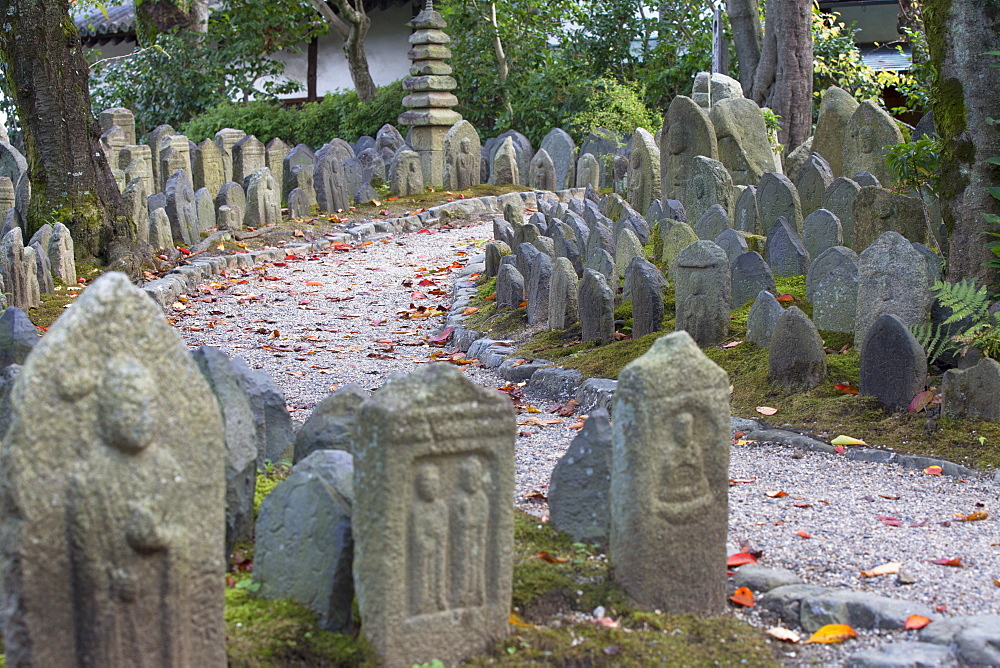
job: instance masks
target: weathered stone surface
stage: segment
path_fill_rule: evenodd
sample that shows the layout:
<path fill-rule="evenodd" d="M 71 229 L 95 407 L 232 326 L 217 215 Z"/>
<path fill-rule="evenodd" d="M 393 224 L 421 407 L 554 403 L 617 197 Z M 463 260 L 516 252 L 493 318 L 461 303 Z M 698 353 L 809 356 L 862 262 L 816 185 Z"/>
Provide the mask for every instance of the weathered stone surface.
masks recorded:
<path fill-rule="evenodd" d="M 268 225 L 277 223 L 281 221 L 281 199 L 279 182 L 266 166 L 251 174 L 247 180 L 246 205 L 244 216 L 244 224 L 248 227 L 259 228 Z"/>
<path fill-rule="evenodd" d="M 763 233 L 757 202 L 757 186 L 750 185 L 743 189 L 737 198 L 734 207 L 733 226 L 736 230 L 759 235 Z"/>
<path fill-rule="evenodd" d="M 516 309 L 524 301 L 525 291 L 525 282 L 523 276 L 513 264 L 502 264 L 499 268 L 497 282 L 496 301 L 498 309 Z"/>
<path fill-rule="evenodd" d="M 218 402 L 223 423 L 226 455 L 225 460 L 226 493 L 225 506 L 226 514 L 224 555 L 228 559 L 238 541 L 253 539 L 254 502 L 257 468 L 257 450 L 255 424 L 248 396 L 227 355 L 216 347 L 202 346 L 191 353 L 194 359 Z"/>
<path fill-rule="evenodd" d="M 12 364 L 23 365 L 29 354 L 39 341 L 38 331 L 23 310 L 12 306 L 5 309 L 0 315 L 0 368 L 8 366 Z"/>
<path fill-rule="evenodd" d="M 450 128 L 443 141 L 444 158 L 443 181 L 444 188 L 448 190 L 462 190 L 481 183 L 481 173 L 480 166 L 482 155 L 482 149 L 479 135 L 474 126 L 468 120 L 461 120 Z"/>
<path fill-rule="evenodd" d="M 775 171 L 775 158 L 771 146 L 767 128 L 760 108 L 752 101 L 741 96 L 713 102 L 710 119 L 714 127 L 718 143 L 719 159 L 729 171 L 735 185 L 756 185 L 764 173 Z"/>
<path fill-rule="evenodd" d="M 660 197 L 661 191 L 660 152 L 653 137 L 647 130 L 642 128 L 636 128 L 629 146 L 630 154 L 627 173 L 628 191 L 627 201 L 635 209 L 639 211 L 645 211 L 650 205 L 652 201 Z"/>
<path fill-rule="evenodd" d="M 224 171 L 224 182 L 238 181 L 234 177 L 233 168 L 232 151 L 235 144 L 245 137 L 246 133 L 240 130 L 229 128 L 225 128 L 215 133 L 214 140 L 222 152 Z M 238 182 L 242 184 L 242 178 Z M 172 128 L 169 132 L 173 133 Z"/>
<path fill-rule="evenodd" d="M 337 159 L 336 152 L 331 150 L 321 156 L 317 154 L 317 162 L 313 169 L 313 185 L 316 193 L 317 203 L 321 211 L 334 213 L 340 210 L 347 210 L 350 204 L 350 194 L 347 189 L 346 178 L 342 162 Z"/>
<path fill-rule="evenodd" d="M 575 187 L 583 187 L 590 186 L 595 189 L 599 189 L 602 178 L 602 172 L 601 165 L 592 153 L 585 153 L 580 156 L 576 166 L 576 174 Z"/>
<path fill-rule="evenodd" d="M 748 316 L 747 327 L 747 338 L 761 348 L 769 348 L 776 323 L 783 312 L 783 308 L 772 293 L 762 289 L 758 294 Z"/>
<path fill-rule="evenodd" d="M 806 298 L 813 306 L 813 321 L 820 330 L 842 332 L 854 332 L 857 307 L 858 285 L 858 268 L 859 258 L 853 250 L 843 246 L 834 246 L 826 250 L 811 262 L 806 284 L 807 293 Z"/>
<path fill-rule="evenodd" d="M 290 475 L 267 496 L 261 505 L 256 527 L 254 581 L 260 585 L 260 595 L 268 599 L 292 599 L 316 612 L 320 627 L 334 632 L 347 632 L 351 629 L 354 586 L 352 574 L 353 544 L 351 521 L 353 499 L 353 459 L 349 453 L 335 450 L 319 450 L 295 465 Z"/>
<path fill-rule="evenodd" d="M 676 222 L 670 228 L 664 238 L 663 251 L 661 259 L 668 267 L 668 278 L 675 281 L 676 267 L 676 259 L 682 250 L 691 244 L 699 241 L 698 236 L 690 226 L 686 223 Z"/>
<path fill-rule="evenodd" d="M 297 167 L 313 167 L 316 162 L 315 154 L 311 148 L 304 144 L 299 144 L 290 150 L 283 160 L 283 172 L 282 190 L 283 196 L 287 198 L 288 194 L 296 187 L 302 187 L 300 180 L 294 177 L 293 170 Z M 312 174 L 310 172 L 310 184 Z"/>
<path fill-rule="evenodd" d="M 787 276 L 806 275 L 810 264 L 810 256 L 794 228 L 783 215 L 775 221 L 768 235 L 766 244 L 767 262 L 776 276 Z"/>
<path fill-rule="evenodd" d="M 685 191 L 684 206 L 689 220 L 698 221 L 707 209 L 716 204 L 720 204 L 729 216 L 733 210 L 735 203 L 735 192 L 730 174 L 720 162 L 701 156 L 695 156 L 692 160 L 689 179 Z"/>
<path fill-rule="evenodd" d="M 170 222 L 172 235 L 175 242 L 189 246 L 197 243 L 200 239 L 200 228 L 197 215 L 197 209 L 194 191 L 188 173 L 179 168 L 167 178 L 165 191 L 167 200 L 165 209 Z"/>
<path fill-rule="evenodd" d="M 843 149 L 843 171 L 840 175 L 848 176 L 862 172 L 868 172 L 875 176 L 880 183 L 893 183 L 892 176 L 885 164 L 886 146 L 904 142 L 902 133 L 893 118 L 875 102 L 867 100 L 861 102 L 850 118 L 844 138 Z"/>
<path fill-rule="evenodd" d="M 790 222 L 797 233 L 801 231 L 803 220 L 801 205 L 797 191 L 793 183 L 784 174 L 769 172 L 762 177 L 757 190 L 757 200 L 761 223 L 763 230 L 771 230 L 776 220 L 780 217 L 784 217 Z"/>
<path fill-rule="evenodd" d="M 664 306 L 663 295 L 667 284 L 660 271 L 656 266 L 640 257 L 636 257 L 629 266 L 630 290 L 630 296 L 632 303 L 633 324 L 632 329 L 633 338 L 639 338 L 643 336 L 661 330 L 664 313 Z"/>
<path fill-rule="evenodd" d="M 851 95 L 839 87 L 832 86 L 823 93 L 820 105 L 818 118 L 811 151 L 818 153 L 828 162 L 835 177 L 854 174 L 845 172 L 844 141 L 851 118 L 860 104 Z"/>
<path fill-rule="evenodd" d="M 114 126 L 118 126 L 122 129 L 125 140 L 127 144 L 132 145 L 136 144 L 135 120 L 134 115 L 128 108 L 121 107 L 105 109 L 101 111 L 98 118 L 102 131 L 108 131 Z"/>
<path fill-rule="evenodd" d="M 514 184 L 520 183 L 521 179 L 517 153 L 515 151 L 512 137 L 507 137 L 495 152 L 491 165 L 490 183 L 495 185 Z"/>
<path fill-rule="evenodd" d="M 542 140 L 539 150 L 545 150 L 550 157 L 555 167 L 556 185 L 556 190 L 568 189 L 575 186 L 576 145 L 571 136 L 561 128 L 554 128 Z"/>
<path fill-rule="evenodd" d="M 609 343 L 614 340 L 615 327 L 614 322 L 614 295 L 605 276 L 594 269 L 585 268 L 579 284 L 578 302 L 580 311 L 581 337 L 582 341 L 587 342 L 592 341 L 602 343 Z"/>
<path fill-rule="evenodd" d="M 198 151 L 195 155 L 193 162 L 193 187 L 197 189 L 206 188 L 213 198 L 217 195 L 220 188 L 226 182 L 223 158 L 220 148 L 212 139 L 205 139 L 198 146 Z"/>
<path fill-rule="evenodd" d="M 853 209 L 855 200 L 861 188 L 857 183 L 847 177 L 839 177 L 833 181 L 827 189 L 823 199 L 822 207 L 837 216 L 841 224 L 843 240 L 843 245 L 854 248 L 855 222 Z"/>
<path fill-rule="evenodd" d="M 554 264 L 550 286 L 548 306 L 549 307 L 547 324 L 550 329 L 566 329 L 579 320 L 579 308 L 578 301 L 579 283 L 576 271 L 570 260 L 564 257 L 557 257 Z"/>
<path fill-rule="evenodd" d="M 453 365 L 433 364 L 405 376 L 392 377 L 359 409 L 355 461 L 355 501 L 352 520 L 355 543 L 354 576 L 364 632 L 386 666 L 407 666 L 436 658 L 450 664 L 479 653 L 506 635 L 511 603 L 513 520 L 515 414 L 510 400 L 491 390 L 476 386 Z"/>
<path fill-rule="evenodd" d="M 207 188 L 202 187 L 195 192 L 195 203 L 198 221 L 199 231 L 215 228 L 217 223 L 214 199 Z"/>
<path fill-rule="evenodd" d="M 698 241 L 684 249 L 677 257 L 675 285 L 676 305 L 676 330 L 686 330 L 700 346 L 713 345 L 720 342 L 728 335 L 731 304 L 731 291 L 729 262 L 725 252 L 711 241 Z"/>
<path fill-rule="evenodd" d="M 811 633 L 828 624 L 846 624 L 858 629 L 874 629 L 897 630 L 903 627 L 908 617 L 912 615 L 921 615 L 935 621 L 937 617 L 929 607 L 922 604 L 880 596 L 871 593 L 846 590 L 829 590 L 825 592 L 808 596 L 802 600 L 800 622 L 805 630 Z"/>
<path fill-rule="evenodd" d="M 603 275 L 609 284 L 616 279 L 614 259 L 607 251 L 599 247 L 593 249 L 588 256 L 585 268 L 592 269 Z"/>
<path fill-rule="evenodd" d="M 266 461 L 275 462 L 282 459 L 294 442 L 293 430 L 284 395 L 265 370 L 257 369 L 252 370 L 241 357 L 232 358 L 234 371 L 239 374 L 244 388 L 249 398 L 254 418 L 257 437 L 257 460 L 258 468 L 262 468 Z"/>
<path fill-rule="evenodd" d="M 725 607 L 729 445 L 730 441 L 729 379 L 727 373 L 708 359 L 686 332 L 675 332 L 659 338 L 645 355 L 627 365 L 620 373 L 613 401 L 613 436 L 611 478 L 611 532 L 608 556 L 614 569 L 614 577 L 637 604 L 645 609 L 659 609 L 666 613 L 719 614 Z"/>
<path fill-rule="evenodd" d="M 882 314 L 890 313 L 898 316 L 907 327 L 928 320 L 932 300 L 926 278 L 926 263 L 922 255 L 897 232 L 885 232 L 869 247 L 860 254 L 858 279 L 857 316 L 855 326 L 855 346 L 860 346 L 865 339 L 868 329 Z"/>
<path fill-rule="evenodd" d="M 423 193 L 424 187 L 424 181 L 420 155 L 415 151 L 405 149 L 397 152 L 390 166 L 389 175 L 390 191 L 397 196 L 409 196 Z"/>
<path fill-rule="evenodd" d="M 553 268 L 553 259 L 549 254 L 540 253 L 530 265 L 527 288 L 527 305 L 526 312 L 529 326 L 542 324 L 548 322 L 550 290 Z"/>
<path fill-rule="evenodd" d="M 900 318 L 893 314 L 883 313 L 868 329 L 860 348 L 860 367 L 859 392 L 864 395 L 873 396 L 892 411 L 904 411 L 915 396 L 925 388 L 927 373 L 927 359 L 922 347 Z"/>
<path fill-rule="evenodd" d="M 548 499 L 551 525 L 558 530 L 566 532 L 577 542 L 607 544 L 610 528 L 610 474 L 612 435 L 609 415 L 606 409 L 599 408 L 592 412 L 583 427 L 553 469 L 548 490 Z"/>
<path fill-rule="evenodd" d="M 794 304 L 783 312 L 776 321 L 769 346 L 769 365 L 768 380 L 771 384 L 793 391 L 807 391 L 819 385 L 825 378 L 827 367 L 824 343 L 812 321 Z"/>
<path fill-rule="evenodd" d="M 660 135 L 660 148 L 662 187 L 664 196 L 687 203 L 686 190 L 691 175 L 694 156 L 704 156 L 713 160 L 719 160 L 719 150 L 715 130 L 707 113 L 689 97 L 678 95 L 670 102 Z"/>
<path fill-rule="evenodd" d="M 529 164 L 528 181 L 527 185 L 531 188 L 538 190 L 553 191 L 557 189 L 556 170 L 551 158 L 545 149 L 540 149 L 534 156 Z"/>
<path fill-rule="evenodd" d="M 251 135 L 240 139 L 231 149 L 233 170 L 231 180 L 246 187 L 246 179 L 259 169 L 266 167 L 266 148 L 255 136 Z"/>
<path fill-rule="evenodd" d="M 632 229 L 627 228 L 623 228 L 618 236 L 616 241 L 615 258 L 615 284 L 617 287 L 617 281 L 623 279 L 627 268 L 634 258 L 644 258 L 644 250 L 641 242 Z"/>
<path fill-rule="evenodd" d="M 54 292 L 54 281 L 50 262 L 46 250 L 38 241 L 30 244 L 26 249 L 31 248 L 35 254 L 35 266 L 36 276 L 41 294 L 49 294 Z M 32 267 L 28 266 L 29 272 Z M 142 212 L 145 213 L 144 207 Z"/>
<path fill-rule="evenodd" d="M 927 642 L 897 641 L 853 653 L 847 660 L 846 668 L 957 668 L 959 665 L 955 656 L 949 647 L 936 645 Z"/>
<path fill-rule="evenodd" d="M 25 265 L 22 233 L 20 227 L 15 227 L 6 232 L 0 242 L 0 272 L 3 288 L 7 295 L 9 305 L 23 309 L 27 309 L 39 305 L 32 302 L 31 290 L 27 266 Z"/>
<path fill-rule="evenodd" d="M 150 216 L 148 236 L 150 246 L 154 249 L 160 249 L 169 248 L 173 246 L 172 234 L 169 219 L 164 208 L 155 208 Z"/>
<path fill-rule="evenodd" d="M 484 275 L 488 277 L 498 276 L 501 258 L 510 254 L 511 250 L 509 245 L 502 241 L 488 241 L 484 248 L 485 260 L 485 270 Z"/>
<path fill-rule="evenodd" d="M 746 239 L 742 234 L 731 228 L 725 228 L 719 235 L 714 238 L 714 242 L 722 248 L 726 253 L 731 265 L 735 262 L 738 257 L 748 251 L 748 245 Z"/>
<path fill-rule="evenodd" d="M 796 174 L 794 182 L 799 196 L 802 215 L 807 216 L 821 207 L 827 190 L 834 180 L 834 176 L 828 162 L 820 155 L 814 152 L 803 163 Z"/>
<path fill-rule="evenodd" d="M 295 435 L 293 462 L 298 463 L 317 450 L 340 450 L 351 451 L 351 439 L 355 426 L 357 409 L 371 394 L 355 383 L 349 383 L 326 397 L 316 406 L 310 416 Z"/>
<path fill-rule="evenodd" d="M 751 300 L 756 299 L 762 290 L 776 295 L 775 280 L 770 268 L 758 252 L 750 251 L 740 254 L 731 265 L 731 283 L 732 303 L 734 307 L 739 307 Z"/>
<path fill-rule="evenodd" d="M 720 204 L 714 204 L 704 211 L 695 224 L 695 232 L 701 240 L 714 240 L 725 230 L 730 228 L 730 224 L 729 217 L 724 207 Z"/>
<path fill-rule="evenodd" d="M 270 170 L 276 181 L 279 187 L 279 205 L 282 198 L 281 194 L 281 189 L 284 179 L 284 162 L 291 149 L 286 143 L 279 138 L 275 137 L 270 140 L 265 147 L 265 166 Z"/>
<path fill-rule="evenodd" d="M 9 605 L 4 614 L 5 654 L 12 665 L 73 665 L 88 657 L 95 665 L 144 664 L 226 666 L 223 612 L 224 436 L 218 404 L 178 334 L 166 322 L 160 309 L 123 274 L 111 273 L 98 278 L 49 331 L 30 356 L 12 391 L 13 419 L 2 444 L 4 497 L 0 502 L 2 585 Z"/>
<path fill-rule="evenodd" d="M 764 593 L 781 586 L 802 584 L 802 580 L 792 571 L 784 568 L 766 567 L 755 564 L 745 564 L 736 570 L 733 577 L 733 583 L 735 587 L 746 587 L 757 592 Z"/>
<path fill-rule="evenodd" d="M 67 285 L 76 285 L 77 281 L 74 244 L 71 233 L 68 227 L 61 223 L 56 223 L 53 227 L 52 235 L 49 241 L 47 251 L 53 274 L 57 278 Z"/>
<path fill-rule="evenodd" d="M 882 187 L 879 179 L 869 172 L 865 171 L 856 173 L 852 178 L 860 187 Z"/>
<path fill-rule="evenodd" d="M 910 242 L 927 243 L 927 226 L 924 219 L 922 206 L 919 199 L 896 193 L 877 186 L 862 187 L 854 199 L 852 210 L 854 222 L 854 250 L 863 250 L 873 243 L 883 233 L 889 231 L 898 232 Z"/>
<path fill-rule="evenodd" d="M 802 242 L 810 258 L 815 258 L 831 247 L 843 245 L 843 235 L 840 220 L 830 211 L 820 208 L 809 214 L 803 223 Z"/>
<path fill-rule="evenodd" d="M 922 642 L 953 647 L 964 665 L 1000 665 L 1000 615 L 981 615 L 963 616 L 940 620 L 925 627 L 920 632 L 918 639 Z"/>
<path fill-rule="evenodd" d="M 988 357 L 983 357 L 976 365 L 968 369 L 951 369 L 946 372 L 942 381 L 942 410 L 944 414 L 980 420 L 1000 421 L 1000 363 Z M 4 317 L 0 316 L 0 326 Z"/>

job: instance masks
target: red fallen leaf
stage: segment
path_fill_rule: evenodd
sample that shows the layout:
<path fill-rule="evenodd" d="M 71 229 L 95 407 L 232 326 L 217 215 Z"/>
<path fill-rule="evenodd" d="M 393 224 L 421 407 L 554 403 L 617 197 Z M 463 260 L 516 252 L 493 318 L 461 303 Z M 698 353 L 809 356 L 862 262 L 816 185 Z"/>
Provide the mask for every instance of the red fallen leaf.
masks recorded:
<path fill-rule="evenodd" d="M 422 287 L 433 286 L 437 284 L 433 281 L 425 278 L 418 282 L 418 286 Z"/>
<path fill-rule="evenodd" d="M 743 607 L 754 607 L 755 604 L 753 592 L 747 587 L 741 587 L 736 589 L 732 596 L 729 597 L 729 600 Z"/>
<path fill-rule="evenodd" d="M 925 409 L 930 404 L 934 397 L 934 392 L 930 390 L 926 390 L 917 394 L 911 401 L 907 409 L 908 412 L 919 412 Z"/>
<path fill-rule="evenodd" d="M 832 387 L 837 390 L 844 394 L 853 395 L 858 395 L 858 389 L 855 385 L 849 384 L 836 384 Z"/>
<path fill-rule="evenodd" d="M 456 327 L 449 327 L 436 335 L 427 337 L 428 343 L 441 344 L 447 341 L 450 337 L 455 328 Z"/>
<path fill-rule="evenodd" d="M 783 491 L 766 491 L 765 493 L 767 497 L 774 498 L 779 498 L 783 497 L 788 496 L 787 492 Z"/>
<path fill-rule="evenodd" d="M 804 539 L 808 539 L 812 537 L 811 536 L 810 534 L 804 531 L 797 531 L 795 535 L 800 537 Z"/>
<path fill-rule="evenodd" d="M 898 500 L 902 497 L 895 495 L 878 494 L 879 497 L 891 500 Z"/>
<path fill-rule="evenodd" d="M 541 491 L 536 489 L 528 493 L 525 497 L 529 501 L 538 503 L 547 502 L 547 496 Z"/>
<path fill-rule="evenodd" d="M 734 486 L 738 484 L 743 484 L 752 483 L 756 482 L 757 478 L 756 475 L 754 478 L 748 479 L 738 479 L 730 478 L 729 481 L 730 486 Z"/>
<path fill-rule="evenodd" d="M 877 519 L 889 526 L 901 526 L 902 522 L 898 518 L 894 517 L 886 516 L 878 516 Z"/>
<path fill-rule="evenodd" d="M 565 563 L 569 561 L 569 557 L 557 557 L 552 555 L 546 551 L 541 551 L 536 554 L 536 557 L 548 563 L 555 564 L 560 564 Z"/>
<path fill-rule="evenodd" d="M 748 564 L 756 564 L 757 560 L 753 555 L 743 552 L 739 553 L 734 553 L 727 558 L 727 567 L 736 567 Z"/>
<path fill-rule="evenodd" d="M 394 196 L 392 197 L 386 198 L 386 201 L 395 201 L 399 199 L 398 197 Z"/>
<path fill-rule="evenodd" d="M 739 345 L 744 341 L 742 340 L 737 340 L 732 342 L 724 344 L 721 348 L 726 348 L 726 349 L 735 347 Z"/>
<path fill-rule="evenodd" d="M 741 539 L 739 543 L 739 548 L 740 552 L 748 554 L 758 559 L 763 558 L 763 550 L 752 548 L 748 539 Z"/>
<path fill-rule="evenodd" d="M 920 615 L 910 615 L 906 620 L 904 626 L 905 630 L 920 630 L 932 622 L 928 617 Z"/>
<path fill-rule="evenodd" d="M 961 558 L 956 557 L 954 558 L 943 558 L 932 560 L 931 559 L 931 563 L 938 565 L 953 567 L 964 567 L 961 561 Z"/>
<path fill-rule="evenodd" d="M 804 502 L 795 502 L 792 506 L 799 508 L 811 508 L 812 504 Z"/>
<path fill-rule="evenodd" d="M 320 286 L 324 285 L 323 282 L 319 281 L 305 281 L 305 285 L 308 286 Z"/>
<path fill-rule="evenodd" d="M 413 299 L 426 299 L 427 295 L 425 293 L 418 291 L 414 291 L 416 292 L 411 293 L 410 297 Z"/>
<path fill-rule="evenodd" d="M 839 454 L 843 454 L 847 451 L 846 450 L 845 446 L 841 445 L 837 445 L 836 447 L 835 445 L 835 451 Z"/>
<path fill-rule="evenodd" d="M 278 281 L 282 280 L 280 278 L 275 276 L 265 275 L 262 280 L 271 281 Z"/>
<path fill-rule="evenodd" d="M 935 465 L 936 466 L 931 466 L 924 469 L 924 473 L 928 475 L 938 476 L 942 476 L 943 472 L 942 467 Z"/>
<path fill-rule="evenodd" d="M 943 604 L 940 604 L 935 606 L 935 611 L 940 613 L 944 613 L 947 609 L 947 606 Z"/>
<path fill-rule="evenodd" d="M 926 526 L 928 522 L 929 521 L 925 519 L 924 521 L 920 522 L 913 522 L 909 524 L 910 528 L 918 528 Z"/>
<path fill-rule="evenodd" d="M 182 247 L 177 247 L 177 250 L 183 254 L 188 255 L 192 253 L 189 249 Z"/>
<path fill-rule="evenodd" d="M 791 302 L 795 300 L 793 296 L 789 294 L 785 294 L 776 297 L 775 299 L 780 302 Z"/>

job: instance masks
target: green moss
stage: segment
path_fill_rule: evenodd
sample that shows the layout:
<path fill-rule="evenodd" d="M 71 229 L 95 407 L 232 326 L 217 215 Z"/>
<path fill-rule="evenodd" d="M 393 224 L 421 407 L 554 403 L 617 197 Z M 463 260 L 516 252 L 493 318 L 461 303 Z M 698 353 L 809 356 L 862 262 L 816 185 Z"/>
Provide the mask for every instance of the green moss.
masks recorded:
<path fill-rule="evenodd" d="M 272 666 L 377 666 L 373 653 L 362 639 L 326 631 L 319 628 L 314 614 L 299 604 L 286 600 L 269 601 L 255 596 L 247 589 L 239 587 L 226 590 L 225 622 L 228 662 L 230 666 L 253 668 Z"/>
<path fill-rule="evenodd" d="M 291 471 L 291 467 L 290 462 L 283 461 L 269 465 L 262 471 L 258 471 L 254 496 L 254 511 L 255 519 L 263 501 L 274 489 L 278 484 L 286 479 Z"/>
<path fill-rule="evenodd" d="M 650 234 L 651 244 L 646 249 L 646 255 L 649 256 L 650 254 L 657 259 L 661 258 L 663 253 L 663 239 L 661 233 L 661 224 L 659 221 L 654 224 Z"/>
<path fill-rule="evenodd" d="M 498 339 L 514 336 L 522 332 L 527 325 L 527 315 L 524 307 L 512 310 L 499 310 L 494 302 L 490 302 L 488 306 L 481 306 L 480 310 L 467 317 L 464 323 L 466 329 L 476 330 L 485 332 L 493 338 Z"/>
<path fill-rule="evenodd" d="M 492 277 L 482 282 L 478 288 L 474 300 L 470 301 L 470 305 L 480 307 L 488 303 L 487 298 L 496 293 L 496 289 L 497 277 Z"/>

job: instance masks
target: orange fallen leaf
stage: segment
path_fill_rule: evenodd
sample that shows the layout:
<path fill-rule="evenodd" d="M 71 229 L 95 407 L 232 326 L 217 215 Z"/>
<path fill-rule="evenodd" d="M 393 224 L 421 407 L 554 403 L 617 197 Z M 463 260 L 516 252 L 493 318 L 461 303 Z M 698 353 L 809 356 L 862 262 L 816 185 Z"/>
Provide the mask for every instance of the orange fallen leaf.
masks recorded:
<path fill-rule="evenodd" d="M 515 612 L 511 612 L 509 619 L 509 624 L 520 627 L 525 628 L 538 628 L 533 625 L 523 621 L 519 615 Z"/>
<path fill-rule="evenodd" d="M 741 587 L 736 589 L 732 596 L 729 597 L 729 600 L 743 607 L 754 607 L 755 603 L 754 600 L 754 596 L 751 590 L 746 587 Z"/>
<path fill-rule="evenodd" d="M 941 466 L 934 465 L 924 469 L 924 473 L 928 475 L 940 476 L 943 474 L 943 470 Z"/>
<path fill-rule="evenodd" d="M 305 281 L 305 285 L 308 286 L 320 286 L 324 285 L 322 281 Z"/>
<path fill-rule="evenodd" d="M 773 407 L 763 406 L 758 406 L 755 410 L 760 413 L 764 415 L 768 415 L 768 416 L 776 414 L 778 409 Z"/>
<path fill-rule="evenodd" d="M 905 622 L 904 628 L 907 630 L 920 630 L 932 622 L 928 617 L 920 615 L 910 615 Z"/>
<path fill-rule="evenodd" d="M 757 560 L 753 555 L 743 552 L 739 553 L 735 553 L 729 556 L 726 563 L 727 567 L 736 567 L 748 564 L 756 564 Z"/>
<path fill-rule="evenodd" d="M 875 577 L 883 575 L 899 573 L 902 563 L 900 562 L 889 562 L 873 568 L 869 570 L 861 571 L 861 577 Z"/>
<path fill-rule="evenodd" d="M 781 302 L 791 302 L 795 300 L 793 296 L 789 294 L 784 294 L 776 297 L 775 300 Z"/>
<path fill-rule="evenodd" d="M 987 519 L 988 515 L 987 511 L 983 510 L 978 510 L 968 515 L 956 514 L 960 521 L 978 521 Z"/>
<path fill-rule="evenodd" d="M 784 642 L 797 643 L 800 641 L 800 635 L 789 629 L 781 627 L 772 627 L 766 630 L 767 634 L 775 638 Z"/>
<path fill-rule="evenodd" d="M 850 638 L 857 637 L 857 634 L 851 626 L 844 624 L 828 624 L 817 630 L 805 643 L 820 643 L 829 644 L 842 642 Z"/>
<path fill-rule="evenodd" d="M 855 385 L 849 384 L 836 384 L 832 387 L 837 390 L 844 394 L 853 395 L 858 395 L 858 389 Z"/>
<path fill-rule="evenodd" d="M 578 430 L 582 429 L 585 424 L 585 422 L 581 421 L 572 424 L 568 426 L 568 428 L 574 430 Z"/>
<path fill-rule="evenodd" d="M 477 307 L 467 307 L 462 311 L 462 315 L 469 315 L 478 311 L 480 309 Z"/>
<path fill-rule="evenodd" d="M 536 557 L 548 563 L 555 564 L 560 564 L 565 563 L 569 561 L 569 557 L 557 557 L 553 555 L 546 551 L 541 551 L 536 554 Z"/>
<path fill-rule="evenodd" d="M 805 539 L 808 539 L 812 537 L 809 533 L 799 530 L 795 535 Z"/>
<path fill-rule="evenodd" d="M 784 491 L 766 491 L 765 493 L 767 497 L 774 498 L 779 498 L 788 496 L 788 493 Z"/>
<path fill-rule="evenodd" d="M 954 558 L 943 558 L 932 560 L 931 561 L 933 564 L 951 567 L 961 567 L 965 566 L 962 563 L 961 558 L 956 557 Z"/>

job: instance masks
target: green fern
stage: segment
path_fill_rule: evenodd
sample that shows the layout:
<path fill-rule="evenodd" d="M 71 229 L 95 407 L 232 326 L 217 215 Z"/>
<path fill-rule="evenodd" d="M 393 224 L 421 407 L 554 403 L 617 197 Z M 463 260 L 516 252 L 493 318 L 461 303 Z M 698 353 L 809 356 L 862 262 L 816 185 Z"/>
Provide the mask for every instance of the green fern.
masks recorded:
<path fill-rule="evenodd" d="M 943 335 L 941 324 L 926 322 L 910 326 L 910 330 L 927 355 L 928 363 L 932 364 L 944 353 L 955 348 L 954 343 L 947 337 Z"/>
<path fill-rule="evenodd" d="M 955 283 L 936 281 L 932 289 L 939 303 L 953 312 L 941 324 L 922 323 L 909 327 L 927 354 L 929 363 L 933 363 L 945 352 L 956 352 L 964 355 L 973 346 L 977 347 L 987 356 L 996 358 L 1000 352 L 1000 329 L 995 317 L 990 314 L 990 300 L 985 286 L 977 288 L 974 279 L 963 279 Z M 947 337 L 944 332 L 946 327 L 967 319 L 971 324 L 962 331 Z"/>

